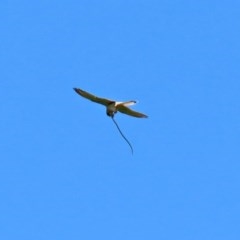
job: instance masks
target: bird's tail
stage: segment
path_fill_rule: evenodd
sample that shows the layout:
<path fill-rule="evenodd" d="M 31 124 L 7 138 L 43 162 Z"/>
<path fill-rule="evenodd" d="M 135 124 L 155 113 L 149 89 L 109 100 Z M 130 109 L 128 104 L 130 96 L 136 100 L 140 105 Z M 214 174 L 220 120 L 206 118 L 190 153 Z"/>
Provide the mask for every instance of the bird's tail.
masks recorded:
<path fill-rule="evenodd" d="M 122 105 L 127 107 L 133 105 L 137 103 L 137 101 L 131 100 L 133 101 L 129 101 L 121 103 L 121 105 Z"/>

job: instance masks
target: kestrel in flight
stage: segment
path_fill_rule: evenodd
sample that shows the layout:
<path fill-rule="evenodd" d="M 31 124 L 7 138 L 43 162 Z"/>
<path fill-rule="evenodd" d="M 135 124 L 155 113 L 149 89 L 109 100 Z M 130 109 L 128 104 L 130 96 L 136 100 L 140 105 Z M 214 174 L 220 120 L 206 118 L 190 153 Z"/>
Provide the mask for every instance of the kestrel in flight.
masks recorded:
<path fill-rule="evenodd" d="M 122 136 L 128 144 L 130 147 L 133 155 L 133 149 L 131 144 L 128 140 L 124 135 L 120 129 L 117 123 L 114 119 L 114 116 L 118 111 L 127 115 L 139 118 L 147 118 L 148 116 L 142 113 L 134 111 L 127 106 L 129 106 L 133 105 L 137 102 L 132 100 L 130 101 L 122 102 L 118 102 L 116 101 L 98 97 L 89 93 L 78 88 L 74 88 L 74 89 L 77 93 L 83 97 L 88 99 L 94 102 L 104 105 L 106 108 L 106 114 L 112 118 L 112 119 L 119 131 Z"/>
<path fill-rule="evenodd" d="M 104 105 L 106 108 L 106 114 L 111 117 L 113 118 L 114 114 L 116 114 L 118 111 L 124 114 L 126 114 L 130 116 L 141 118 L 147 118 L 148 116 L 142 113 L 134 111 L 127 106 L 130 106 L 136 104 L 136 101 L 130 100 L 132 101 L 120 102 L 116 101 L 98 97 L 89 93 L 78 88 L 74 88 L 74 89 L 77 93 L 83 97 L 88 99 L 94 102 Z"/>

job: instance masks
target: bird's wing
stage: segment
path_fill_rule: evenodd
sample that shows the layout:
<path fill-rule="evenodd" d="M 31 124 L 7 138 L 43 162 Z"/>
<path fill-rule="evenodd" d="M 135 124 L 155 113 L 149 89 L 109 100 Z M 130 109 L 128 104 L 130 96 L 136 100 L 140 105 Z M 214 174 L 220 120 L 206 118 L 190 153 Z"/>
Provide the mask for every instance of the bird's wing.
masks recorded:
<path fill-rule="evenodd" d="M 147 118 L 148 116 L 139 112 L 134 111 L 127 107 L 122 104 L 117 106 L 117 110 L 122 113 L 135 117 L 142 118 Z"/>
<path fill-rule="evenodd" d="M 108 99 L 100 98 L 87 92 L 82 90 L 78 88 L 74 88 L 74 89 L 77 93 L 83 97 L 88 99 L 92 101 L 106 106 L 110 104 L 111 102 L 115 102 L 113 101 Z"/>

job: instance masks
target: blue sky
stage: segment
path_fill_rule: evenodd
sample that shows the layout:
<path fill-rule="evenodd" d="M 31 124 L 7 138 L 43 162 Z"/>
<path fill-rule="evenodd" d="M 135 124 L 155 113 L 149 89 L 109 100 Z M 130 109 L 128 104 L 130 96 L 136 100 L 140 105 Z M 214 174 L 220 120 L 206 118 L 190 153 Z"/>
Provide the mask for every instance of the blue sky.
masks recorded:
<path fill-rule="evenodd" d="M 4 1 L 0 2 L 0 70 L 1 121 L 0 128 L 0 238 L 8 240 L 17 239 L 32 240 L 49 239 L 115 239 L 156 239 L 173 240 L 178 239 L 201 240 L 240 239 L 239 223 L 240 219 L 240 160 L 239 142 L 240 138 L 240 70 L 240 2 L 231 0 L 209 1 L 75 1 L 71 0 L 35 1 Z M 120 100 L 139 100 L 134 109 L 150 115 L 148 119 L 137 119 L 118 113 L 115 118 L 135 149 L 133 156 L 103 107 L 81 98 L 73 91 L 72 87 L 78 87 L 100 96 Z"/>

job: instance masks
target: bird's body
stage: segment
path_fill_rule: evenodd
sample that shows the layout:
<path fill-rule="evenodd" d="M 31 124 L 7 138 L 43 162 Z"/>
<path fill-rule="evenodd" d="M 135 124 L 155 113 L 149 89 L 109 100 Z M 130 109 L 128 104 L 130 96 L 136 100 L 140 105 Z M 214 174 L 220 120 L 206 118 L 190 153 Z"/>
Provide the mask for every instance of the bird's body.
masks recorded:
<path fill-rule="evenodd" d="M 108 116 L 113 117 L 118 111 L 125 114 L 135 117 L 142 118 L 146 118 L 148 117 L 144 114 L 131 110 L 128 106 L 134 105 L 137 102 L 132 100 L 130 101 L 124 102 L 120 102 L 108 99 L 98 97 L 89 93 L 78 88 L 74 88 L 74 89 L 77 93 L 83 97 L 88 99 L 94 102 L 104 105 L 106 108 L 106 112 Z"/>
<path fill-rule="evenodd" d="M 106 114 L 111 117 L 112 115 L 113 117 L 116 112 L 117 114 L 117 102 L 114 102 L 110 103 L 108 106 L 107 104 L 106 110 Z"/>

